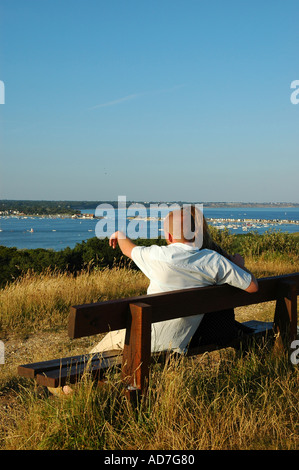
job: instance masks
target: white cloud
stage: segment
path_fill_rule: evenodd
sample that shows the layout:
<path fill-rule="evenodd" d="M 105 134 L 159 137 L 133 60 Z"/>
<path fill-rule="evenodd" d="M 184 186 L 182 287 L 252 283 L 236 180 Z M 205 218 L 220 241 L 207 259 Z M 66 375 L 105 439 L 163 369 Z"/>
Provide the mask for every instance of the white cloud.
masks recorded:
<path fill-rule="evenodd" d="M 94 106 L 90 109 L 102 108 L 103 107 L 113 106 L 121 103 L 127 101 L 129 101 L 137 97 L 143 95 L 141 94 L 132 94 L 115 100 L 100 104 Z"/>
<path fill-rule="evenodd" d="M 162 93 L 168 93 L 173 92 L 185 86 L 186 85 L 177 85 L 167 89 L 157 90 L 149 92 L 144 92 L 132 94 L 118 99 L 103 103 L 96 105 L 89 109 L 94 109 L 112 106 L 114 106 L 124 102 L 133 100 L 133 99 L 147 95 L 154 95 Z"/>

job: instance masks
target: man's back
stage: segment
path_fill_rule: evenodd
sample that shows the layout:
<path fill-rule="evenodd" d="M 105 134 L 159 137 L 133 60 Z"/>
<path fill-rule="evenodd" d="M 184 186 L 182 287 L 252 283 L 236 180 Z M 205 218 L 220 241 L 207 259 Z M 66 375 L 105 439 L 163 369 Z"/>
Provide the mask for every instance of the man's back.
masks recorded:
<path fill-rule="evenodd" d="M 221 255 L 211 250 L 200 250 L 190 244 L 182 243 L 173 243 L 162 247 L 155 245 L 148 247 L 135 246 L 131 252 L 132 259 L 150 281 L 147 293 L 151 294 L 175 290 L 227 283 L 245 290 L 251 282 L 251 275 L 229 261 Z M 204 316 L 200 314 L 156 323 L 152 325 L 151 352 L 163 351 L 169 349 L 182 353 L 185 352 L 194 334 L 198 328 Z M 104 339 L 92 352 L 102 351 L 106 349 L 123 348 L 125 330 L 120 331 L 109 333 Z"/>
<path fill-rule="evenodd" d="M 229 261 L 225 258 L 214 251 L 205 249 L 200 250 L 191 244 L 178 243 L 174 243 L 166 246 L 136 247 L 132 250 L 132 258 L 135 263 L 151 281 L 147 292 L 149 294 L 187 288 L 202 287 L 210 285 L 227 283 L 234 286 L 245 290 L 251 282 L 251 275 Z"/>
<path fill-rule="evenodd" d="M 193 235 L 199 230 L 190 211 L 178 210 L 169 213 L 164 222 L 164 229 L 167 246 L 161 247 L 157 246 L 143 247 L 137 246 L 121 232 L 116 232 L 110 236 L 109 244 L 114 248 L 118 245 L 124 255 L 132 259 L 150 281 L 147 293 L 151 294 L 195 287 L 203 287 L 209 285 L 226 283 L 249 292 L 258 289 L 257 284 L 251 273 L 233 263 L 223 256 L 212 250 L 201 250 L 193 245 L 199 238 Z M 152 352 L 170 349 L 180 352 L 185 352 L 204 315 L 200 314 L 152 324 Z M 124 331 L 107 335 L 94 352 L 117 347 L 122 347 L 124 340 Z M 189 227 L 188 221 L 191 217 L 190 230 L 185 231 L 185 227 Z"/>

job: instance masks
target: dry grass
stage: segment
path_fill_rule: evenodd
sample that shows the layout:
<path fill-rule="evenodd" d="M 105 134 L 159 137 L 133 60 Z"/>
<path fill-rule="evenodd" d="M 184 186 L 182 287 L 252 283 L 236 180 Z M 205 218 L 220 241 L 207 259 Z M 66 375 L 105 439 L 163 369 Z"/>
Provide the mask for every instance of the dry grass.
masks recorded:
<path fill-rule="evenodd" d="M 121 392 L 119 380 L 111 374 L 105 387 L 97 388 L 87 375 L 75 390 L 73 396 L 66 400 L 56 399 L 28 385 L 18 391 L 15 406 L 11 408 L 9 418 L 2 439 L 2 449 L 85 449 L 160 450 L 247 449 L 298 449 L 298 370 L 293 370 L 280 358 L 275 358 L 264 351 L 253 351 L 245 358 L 235 356 L 231 350 L 220 351 L 216 357 L 209 353 L 194 360 L 174 359 L 165 367 L 153 367 L 148 395 L 135 408 L 130 405 Z"/>
<path fill-rule="evenodd" d="M 30 271 L 24 276 L 0 291 L 0 332 L 2 338 L 13 333 L 24 336 L 30 333 L 56 329 L 66 326 L 67 319 L 70 306 L 80 304 L 145 294 L 148 284 L 146 277 L 139 271 L 116 267 L 111 269 L 84 271 L 75 276 L 66 272 L 46 271 L 40 275 Z M 282 259 L 266 259 L 262 256 L 258 258 L 246 258 L 246 266 L 258 277 L 285 274 L 299 271 L 299 258 Z"/>
<path fill-rule="evenodd" d="M 33 333 L 38 333 L 42 331 L 55 331 L 66 327 L 70 305 L 80 304 L 145 294 L 148 284 L 146 277 L 139 271 L 116 267 L 111 269 L 84 271 L 75 276 L 66 272 L 52 271 L 48 270 L 41 274 L 36 274 L 30 271 L 20 279 L 0 290 L 0 329 L 1 339 L 12 335 L 16 335 L 23 338 Z M 296 257 L 288 260 L 282 259 L 277 259 L 251 258 L 246 259 L 246 266 L 258 277 L 290 273 L 299 271 L 299 261 Z"/>
<path fill-rule="evenodd" d="M 154 365 L 151 372 L 151 380 L 148 396 L 135 408 L 131 407 L 121 392 L 119 377 L 111 372 L 105 387 L 98 388 L 87 375 L 77 387 L 69 400 L 58 400 L 48 395 L 44 389 L 36 388 L 34 383 L 16 376 L 17 364 L 86 352 L 99 338 L 85 338 L 73 341 L 69 340 L 65 329 L 70 305 L 144 294 L 149 283 L 142 273 L 125 269 L 115 269 L 83 272 L 75 277 L 69 274 L 45 272 L 42 276 L 31 273 L 0 291 L 0 322 L 3 339 L 5 334 L 5 365 L 0 367 L 0 449 L 117 449 L 186 450 L 209 449 L 298 449 L 298 368 L 291 367 L 287 357 L 275 356 L 265 348 L 261 350 L 253 350 L 246 356 L 241 356 L 229 349 L 203 355 L 193 359 L 174 359 L 165 367 Z M 298 260 L 281 260 L 276 264 L 269 259 L 247 259 L 247 266 L 259 277 L 299 271 Z M 242 321 L 253 318 L 273 320 L 274 303 L 236 309 L 236 318 Z"/>
<path fill-rule="evenodd" d="M 83 271 L 76 276 L 68 273 L 64 273 L 47 271 L 41 274 L 29 273 L 0 291 L 0 329 L 2 337 L 12 333 L 24 336 L 30 333 L 60 328 L 66 326 L 70 306 L 85 303 L 89 303 L 108 300 L 110 299 L 145 294 L 147 285 L 147 280 L 141 272 L 125 269 L 114 268 L 101 270 Z"/>
<path fill-rule="evenodd" d="M 246 257 L 246 265 L 249 270 L 252 271 L 257 278 L 287 274 L 297 272 L 299 271 L 299 256 L 291 256 L 287 258 L 278 256 L 274 257 L 269 257 L 262 255 L 258 257 Z"/>

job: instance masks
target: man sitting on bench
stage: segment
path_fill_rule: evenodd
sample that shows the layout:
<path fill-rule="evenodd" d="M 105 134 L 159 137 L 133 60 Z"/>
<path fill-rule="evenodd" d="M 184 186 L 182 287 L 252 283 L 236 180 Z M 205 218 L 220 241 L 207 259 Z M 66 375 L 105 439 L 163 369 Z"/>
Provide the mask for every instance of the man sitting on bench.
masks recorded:
<path fill-rule="evenodd" d="M 121 232 L 115 232 L 110 238 L 109 243 L 112 248 L 116 248 L 118 244 L 123 254 L 133 260 L 150 281 L 147 293 L 151 294 L 183 289 L 225 284 L 226 283 L 251 293 L 258 291 L 258 285 L 254 276 L 244 267 L 242 262 L 238 264 L 238 256 L 233 262 L 215 251 L 196 246 L 194 234 L 196 230 L 194 218 L 190 211 L 185 209 L 179 209 L 169 213 L 164 222 L 164 230 L 167 246 L 160 246 L 154 245 L 147 247 L 135 245 L 132 241 Z M 238 325 L 234 318 L 234 309 L 220 312 L 210 313 L 206 316 L 202 314 L 155 323 L 152 325 L 151 352 L 165 351 L 170 349 L 180 353 L 185 353 L 190 346 L 194 347 L 204 344 L 218 343 L 235 335 Z M 110 332 L 92 349 L 91 353 L 123 348 L 125 335 L 125 330 Z M 187 235 L 184 227 L 191 227 Z"/>

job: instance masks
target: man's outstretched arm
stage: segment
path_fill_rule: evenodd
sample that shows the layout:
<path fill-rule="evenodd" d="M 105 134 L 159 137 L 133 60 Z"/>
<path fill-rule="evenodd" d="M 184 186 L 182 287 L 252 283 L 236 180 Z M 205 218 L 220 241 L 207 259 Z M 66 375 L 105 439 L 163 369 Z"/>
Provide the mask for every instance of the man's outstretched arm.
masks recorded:
<path fill-rule="evenodd" d="M 131 254 L 132 250 L 136 245 L 128 238 L 126 236 L 123 232 L 118 231 L 114 233 L 110 237 L 109 241 L 109 245 L 114 249 L 116 248 L 117 244 L 119 245 L 120 249 L 124 255 L 132 259 Z"/>
<path fill-rule="evenodd" d="M 254 275 L 245 267 L 244 263 L 244 259 L 241 255 L 237 254 L 236 255 L 227 257 L 230 259 L 231 263 L 232 262 L 251 275 L 251 282 L 247 288 L 246 289 L 245 288 L 246 292 L 251 293 L 257 292 L 259 288 L 258 283 Z"/>
<path fill-rule="evenodd" d="M 246 292 L 251 293 L 257 292 L 259 288 L 258 283 L 254 275 L 244 266 L 242 266 L 242 269 L 247 272 L 251 275 L 251 282 L 249 285 L 245 290 Z"/>
<path fill-rule="evenodd" d="M 246 292 L 251 293 L 257 292 L 259 288 L 258 283 L 256 279 L 253 275 L 254 274 L 250 273 L 252 277 L 251 283 L 250 284 L 246 290 Z"/>

